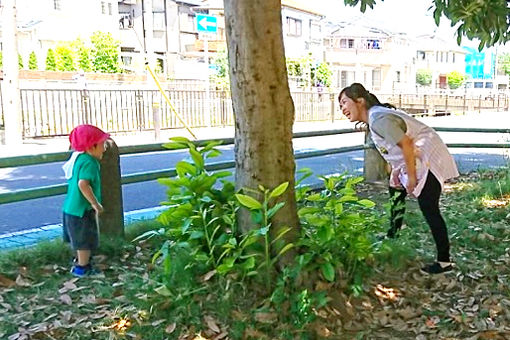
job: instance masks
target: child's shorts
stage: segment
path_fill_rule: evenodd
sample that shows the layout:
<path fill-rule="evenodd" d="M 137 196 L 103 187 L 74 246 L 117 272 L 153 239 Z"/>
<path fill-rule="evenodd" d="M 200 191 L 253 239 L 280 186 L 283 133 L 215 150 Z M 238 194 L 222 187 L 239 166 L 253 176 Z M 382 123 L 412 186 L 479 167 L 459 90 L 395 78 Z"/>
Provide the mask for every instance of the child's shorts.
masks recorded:
<path fill-rule="evenodd" d="M 70 243 L 73 250 L 93 250 L 97 249 L 99 242 L 98 228 L 97 225 L 94 210 L 90 210 L 85 213 L 83 217 L 80 217 L 63 213 L 63 242 Z"/>

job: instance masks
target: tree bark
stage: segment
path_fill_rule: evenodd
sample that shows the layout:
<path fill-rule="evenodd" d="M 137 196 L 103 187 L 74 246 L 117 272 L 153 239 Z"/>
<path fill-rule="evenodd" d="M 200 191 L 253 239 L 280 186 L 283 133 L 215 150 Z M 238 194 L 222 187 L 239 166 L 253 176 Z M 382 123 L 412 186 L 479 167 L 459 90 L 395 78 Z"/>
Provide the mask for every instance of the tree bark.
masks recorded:
<path fill-rule="evenodd" d="M 287 234 L 286 240 L 291 242 L 296 236 L 299 228 L 294 187 L 295 163 L 292 142 L 292 129 L 294 118 L 294 106 L 289 90 L 283 43 L 280 0 L 224 0 L 227 43 L 230 66 L 229 66 L 235 126 L 236 185 L 238 189 L 245 188 L 257 189 L 258 185 L 271 189 L 284 182 L 289 182 L 289 187 L 280 200 L 285 202 L 285 206 L 274 216 L 271 232 L 274 237 L 283 226 L 292 227 L 292 231 Z M 254 228 L 246 212 L 240 215 L 240 227 L 244 230 Z"/>

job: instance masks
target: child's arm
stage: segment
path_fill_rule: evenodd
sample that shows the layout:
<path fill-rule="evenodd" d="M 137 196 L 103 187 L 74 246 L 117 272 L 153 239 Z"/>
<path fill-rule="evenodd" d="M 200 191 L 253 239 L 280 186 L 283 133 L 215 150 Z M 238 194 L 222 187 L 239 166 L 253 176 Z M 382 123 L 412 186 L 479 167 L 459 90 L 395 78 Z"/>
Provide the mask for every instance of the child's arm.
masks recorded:
<path fill-rule="evenodd" d="M 88 180 L 80 179 L 78 182 L 78 186 L 80 190 L 83 195 L 91 205 L 92 207 L 96 212 L 98 214 L 102 213 L 104 210 L 103 206 L 98 202 L 96 197 L 95 196 Z"/>

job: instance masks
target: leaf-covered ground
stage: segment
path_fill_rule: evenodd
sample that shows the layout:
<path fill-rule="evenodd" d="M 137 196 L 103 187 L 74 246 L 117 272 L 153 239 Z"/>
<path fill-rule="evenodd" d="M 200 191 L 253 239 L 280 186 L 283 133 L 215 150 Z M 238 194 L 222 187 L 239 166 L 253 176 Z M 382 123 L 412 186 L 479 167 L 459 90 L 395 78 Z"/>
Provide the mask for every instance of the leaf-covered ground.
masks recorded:
<path fill-rule="evenodd" d="M 340 277 L 333 285 L 322 281 L 314 282 L 315 291 L 326 290 L 331 300 L 327 307 L 314 311 L 317 317 L 306 329 L 314 331 L 314 338 L 353 339 L 510 339 L 510 214 L 508 193 L 505 189 L 493 190 L 498 184 L 509 179 L 491 172 L 466 176 L 448 186 L 442 201 L 442 209 L 448 224 L 453 258 L 456 264 L 454 272 L 435 276 L 425 276 L 418 269 L 435 256 L 432 238 L 415 202 L 408 202 L 407 226 L 397 240 L 383 241 L 390 251 L 386 257 L 374 260 L 372 274 L 363 282 L 364 294 L 358 297 L 347 294 L 348 283 Z M 22 265 L 0 268 L 0 339 L 227 339 L 231 338 L 274 339 L 287 330 L 299 340 L 301 332 L 277 321 L 278 315 L 272 310 L 262 311 L 248 299 L 236 305 L 231 303 L 233 297 L 217 296 L 213 284 L 204 292 L 188 292 L 194 302 L 186 306 L 164 296 L 165 292 L 153 278 L 155 269 L 150 263 L 154 251 L 148 243 L 121 245 L 116 251 L 94 257 L 97 264 L 104 272 L 104 277 L 76 279 L 69 274 L 68 254 L 48 256 L 55 264 L 40 259 L 19 261 Z M 379 202 L 385 201 L 384 189 L 364 185 L 363 194 Z M 244 292 L 242 288 L 231 287 L 233 294 Z M 208 276 L 199 279 L 209 282 L 215 281 Z M 490 184 L 479 185 L 481 179 Z"/>

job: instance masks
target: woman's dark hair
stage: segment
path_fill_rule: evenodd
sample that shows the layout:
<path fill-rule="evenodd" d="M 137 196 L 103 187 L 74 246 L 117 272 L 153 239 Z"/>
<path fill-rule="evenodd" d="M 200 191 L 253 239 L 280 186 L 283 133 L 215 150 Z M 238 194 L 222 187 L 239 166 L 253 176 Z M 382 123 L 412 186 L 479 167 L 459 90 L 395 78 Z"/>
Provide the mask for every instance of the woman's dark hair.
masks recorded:
<path fill-rule="evenodd" d="M 358 83 L 354 83 L 349 86 L 344 88 L 339 94 L 338 99 L 340 101 L 342 94 L 343 94 L 353 100 L 357 100 L 357 99 L 361 98 L 365 99 L 367 110 L 374 106 L 383 106 L 389 108 L 395 109 L 395 106 L 388 103 L 381 103 L 377 97 L 373 94 L 366 90 L 362 84 Z"/>

